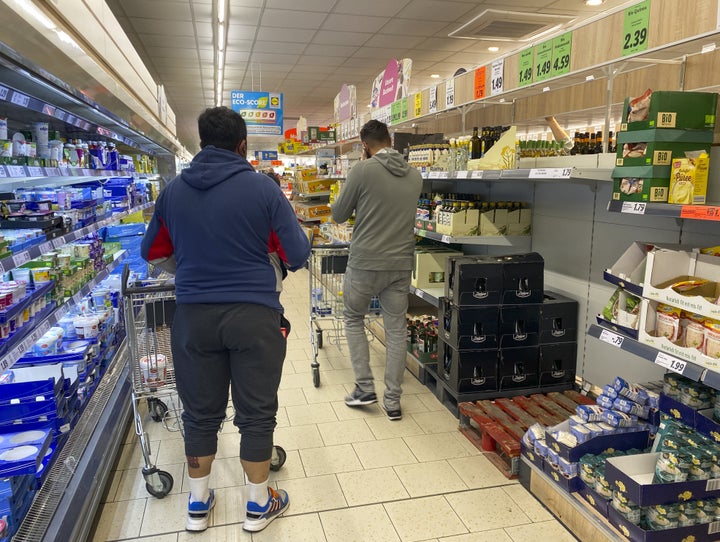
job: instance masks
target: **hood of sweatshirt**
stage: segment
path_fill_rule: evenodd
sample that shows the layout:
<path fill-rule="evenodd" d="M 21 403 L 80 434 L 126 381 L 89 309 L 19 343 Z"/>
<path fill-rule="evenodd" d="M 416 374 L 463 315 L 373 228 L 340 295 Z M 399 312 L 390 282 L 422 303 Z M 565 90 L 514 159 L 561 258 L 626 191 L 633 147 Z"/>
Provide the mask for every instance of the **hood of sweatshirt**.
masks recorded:
<path fill-rule="evenodd" d="M 250 163 L 244 158 L 236 153 L 209 145 L 203 148 L 193 159 L 189 167 L 181 171 L 181 179 L 194 188 L 200 190 L 207 190 L 244 171 L 254 171 Z"/>
<path fill-rule="evenodd" d="M 372 158 L 380 162 L 389 172 L 398 177 L 404 176 L 407 174 L 411 167 L 404 159 L 403 155 L 394 149 L 387 148 L 382 151 L 375 154 Z"/>

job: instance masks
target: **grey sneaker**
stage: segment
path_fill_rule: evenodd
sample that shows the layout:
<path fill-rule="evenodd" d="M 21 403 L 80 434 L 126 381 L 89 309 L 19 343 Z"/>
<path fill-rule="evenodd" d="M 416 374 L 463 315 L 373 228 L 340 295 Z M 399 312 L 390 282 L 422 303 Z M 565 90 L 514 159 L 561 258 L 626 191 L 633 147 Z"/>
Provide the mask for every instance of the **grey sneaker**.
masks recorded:
<path fill-rule="evenodd" d="M 377 397 L 375 392 L 363 392 L 357 384 L 356 384 L 355 388 L 352 393 L 351 393 L 345 397 L 345 404 L 352 407 L 359 406 L 369 405 L 377 402 Z"/>
<path fill-rule="evenodd" d="M 382 408 L 386 414 L 389 420 L 396 421 L 402 419 L 402 415 L 401 408 L 399 407 L 391 409 L 386 408 L 383 403 Z"/>

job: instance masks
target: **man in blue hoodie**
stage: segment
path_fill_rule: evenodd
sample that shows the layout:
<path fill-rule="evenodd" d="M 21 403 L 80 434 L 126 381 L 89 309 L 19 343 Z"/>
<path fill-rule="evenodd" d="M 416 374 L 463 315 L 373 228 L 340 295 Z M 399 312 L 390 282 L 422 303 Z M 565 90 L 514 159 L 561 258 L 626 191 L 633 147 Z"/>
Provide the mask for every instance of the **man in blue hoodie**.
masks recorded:
<path fill-rule="evenodd" d="M 142 254 L 146 261 L 174 271 L 177 306 L 172 329 L 172 350 L 177 390 L 183 405 L 184 438 L 190 489 L 186 530 L 199 531 L 207 530 L 209 514 L 215 503 L 214 491 L 209 488 L 209 476 L 217 448 L 217 433 L 226 414 L 229 387 L 235 411 L 234 423 L 241 434 L 240 461 L 248 478 L 246 518 L 242 527 L 248 531 L 260 531 L 289 507 L 287 492 L 267 487 L 278 403 L 277 393 L 287 346 L 281 330 L 283 320 L 280 294 L 284 267 L 295 271 L 307 261 L 311 247 L 289 203 L 277 184 L 265 175 L 255 172 L 247 160 L 247 129 L 241 115 L 225 107 L 207 108 L 197 119 L 201 149 L 189 166 L 158 195 L 155 211 L 142 244 Z"/>

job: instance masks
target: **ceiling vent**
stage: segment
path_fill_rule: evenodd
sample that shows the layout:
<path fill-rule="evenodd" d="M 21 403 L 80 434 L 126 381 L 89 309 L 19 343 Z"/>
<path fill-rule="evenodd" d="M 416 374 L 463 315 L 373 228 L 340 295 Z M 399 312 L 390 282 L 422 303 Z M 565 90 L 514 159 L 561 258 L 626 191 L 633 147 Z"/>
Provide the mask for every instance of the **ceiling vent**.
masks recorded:
<path fill-rule="evenodd" d="M 447 35 L 450 37 L 466 39 L 504 41 L 528 41 L 540 35 L 556 29 L 572 21 L 575 17 L 536 13 L 512 12 L 488 9 Z"/>

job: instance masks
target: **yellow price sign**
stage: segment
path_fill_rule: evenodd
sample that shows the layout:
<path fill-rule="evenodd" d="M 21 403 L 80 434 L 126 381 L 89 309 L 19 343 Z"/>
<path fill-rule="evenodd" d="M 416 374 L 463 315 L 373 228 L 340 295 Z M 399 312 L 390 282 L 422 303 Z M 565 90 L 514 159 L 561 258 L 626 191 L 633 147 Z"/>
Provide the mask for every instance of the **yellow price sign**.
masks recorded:
<path fill-rule="evenodd" d="M 414 116 L 417 117 L 421 116 L 422 112 L 422 94 L 423 93 L 419 92 L 415 94 L 415 98 L 414 105 L 415 103 L 414 112 Z"/>

